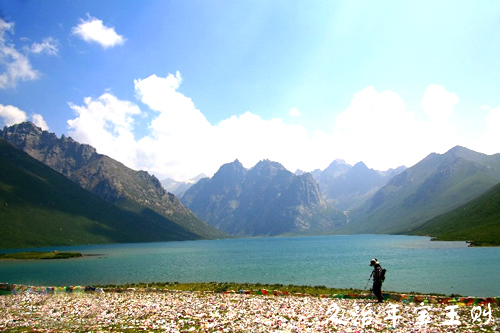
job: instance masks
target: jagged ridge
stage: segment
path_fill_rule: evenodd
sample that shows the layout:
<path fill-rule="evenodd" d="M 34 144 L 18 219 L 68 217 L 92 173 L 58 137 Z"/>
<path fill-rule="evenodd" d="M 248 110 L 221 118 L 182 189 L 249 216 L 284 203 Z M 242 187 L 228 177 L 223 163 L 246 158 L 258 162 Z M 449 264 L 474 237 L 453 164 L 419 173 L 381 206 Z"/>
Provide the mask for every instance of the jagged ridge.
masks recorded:
<path fill-rule="evenodd" d="M 198 218 L 188 209 L 182 205 L 178 198 L 164 190 L 158 179 L 144 171 L 135 171 L 112 159 L 107 156 L 97 153 L 95 149 L 89 145 L 79 143 L 69 137 L 63 135 L 59 139 L 55 134 L 41 129 L 29 122 L 26 122 L 9 127 L 5 127 L 0 133 L 0 137 L 57 171 L 61 173 L 79 185 L 106 200 L 127 209 L 138 212 L 145 207 L 167 217 L 187 230 L 203 238 L 217 238 L 225 235 Z"/>
<path fill-rule="evenodd" d="M 346 222 L 345 214 L 335 210 L 323 200 L 317 184 L 310 174 L 295 175 L 284 168 L 281 164 L 267 160 L 260 161 L 250 170 L 245 169 L 239 160 L 233 162 L 223 165 L 211 179 L 207 178 L 201 180 L 190 188 L 184 195 L 181 200 L 185 205 L 209 223 L 229 233 L 237 235 L 271 235 L 317 233 L 331 232 L 335 227 Z"/>

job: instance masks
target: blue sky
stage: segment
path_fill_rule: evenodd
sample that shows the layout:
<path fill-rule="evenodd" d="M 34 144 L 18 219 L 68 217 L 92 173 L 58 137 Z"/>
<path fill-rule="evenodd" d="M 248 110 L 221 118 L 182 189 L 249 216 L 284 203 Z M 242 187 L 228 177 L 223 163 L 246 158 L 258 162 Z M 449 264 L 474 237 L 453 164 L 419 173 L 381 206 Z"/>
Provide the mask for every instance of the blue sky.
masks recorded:
<path fill-rule="evenodd" d="M 0 2 L 0 126 L 29 120 L 58 135 L 68 135 L 133 168 L 146 170 L 162 179 L 169 177 L 182 180 L 204 173 L 210 176 L 223 164 L 238 159 L 248 168 L 265 158 L 282 163 L 289 171 L 323 169 L 338 157 L 351 164 L 363 160 L 370 168 L 384 170 L 402 165 L 411 166 L 432 152 L 443 153 L 457 144 L 487 154 L 500 153 L 500 1 L 44 1 L 5 1 Z"/>

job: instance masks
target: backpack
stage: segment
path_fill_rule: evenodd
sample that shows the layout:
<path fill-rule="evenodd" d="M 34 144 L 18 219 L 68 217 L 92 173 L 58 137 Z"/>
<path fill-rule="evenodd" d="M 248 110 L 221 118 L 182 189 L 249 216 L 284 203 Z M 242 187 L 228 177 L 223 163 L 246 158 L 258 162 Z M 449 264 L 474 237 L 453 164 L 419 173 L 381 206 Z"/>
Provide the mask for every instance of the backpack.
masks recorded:
<path fill-rule="evenodd" d="M 382 269 L 380 277 L 381 281 L 383 282 L 385 281 L 385 277 L 386 269 Z"/>

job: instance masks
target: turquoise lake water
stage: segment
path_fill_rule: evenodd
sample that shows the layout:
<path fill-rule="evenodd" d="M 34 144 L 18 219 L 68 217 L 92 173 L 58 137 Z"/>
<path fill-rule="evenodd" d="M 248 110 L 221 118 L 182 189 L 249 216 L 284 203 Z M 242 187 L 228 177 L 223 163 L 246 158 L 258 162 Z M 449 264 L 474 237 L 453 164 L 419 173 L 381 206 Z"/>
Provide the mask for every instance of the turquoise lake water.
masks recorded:
<path fill-rule="evenodd" d="M 65 260 L 0 261 L 0 282 L 50 286 L 108 284 L 120 284 L 138 282 L 226 282 L 275 283 L 364 289 L 371 273 L 370 260 L 375 256 L 388 271 L 383 289 L 392 291 L 454 294 L 483 297 L 500 296 L 500 248 L 469 248 L 465 242 L 435 242 L 426 237 L 390 235 L 351 235 L 337 236 L 257 238 L 151 243 L 115 244 L 42 248 L 36 249 L 42 251 L 75 251 L 96 256 Z"/>

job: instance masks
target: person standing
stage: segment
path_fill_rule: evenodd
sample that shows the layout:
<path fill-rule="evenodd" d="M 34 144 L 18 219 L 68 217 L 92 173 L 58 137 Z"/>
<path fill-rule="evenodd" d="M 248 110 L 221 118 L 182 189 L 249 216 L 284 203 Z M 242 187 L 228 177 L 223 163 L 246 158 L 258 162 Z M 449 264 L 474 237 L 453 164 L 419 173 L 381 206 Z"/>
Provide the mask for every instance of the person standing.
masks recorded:
<path fill-rule="evenodd" d="M 377 298 L 378 299 L 378 303 L 382 303 L 383 301 L 382 290 L 381 291 L 382 284 L 384 280 L 384 271 L 381 266 L 379 262 L 376 258 L 375 258 L 370 261 L 370 266 L 372 266 L 373 270 L 371 274 L 371 277 L 373 277 L 373 285 L 372 289 L 374 294 Z"/>

